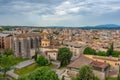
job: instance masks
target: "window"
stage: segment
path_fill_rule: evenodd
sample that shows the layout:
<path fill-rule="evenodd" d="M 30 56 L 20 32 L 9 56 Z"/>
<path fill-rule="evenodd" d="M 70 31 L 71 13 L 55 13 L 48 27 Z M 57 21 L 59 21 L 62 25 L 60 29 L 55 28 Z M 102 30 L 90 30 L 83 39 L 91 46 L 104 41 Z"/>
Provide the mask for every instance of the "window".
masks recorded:
<path fill-rule="evenodd" d="M 30 43 L 31 41 L 31 50 L 33 47 L 33 39 L 31 39 Z"/>
<path fill-rule="evenodd" d="M 19 53 L 21 53 L 21 42 L 19 42 Z"/>

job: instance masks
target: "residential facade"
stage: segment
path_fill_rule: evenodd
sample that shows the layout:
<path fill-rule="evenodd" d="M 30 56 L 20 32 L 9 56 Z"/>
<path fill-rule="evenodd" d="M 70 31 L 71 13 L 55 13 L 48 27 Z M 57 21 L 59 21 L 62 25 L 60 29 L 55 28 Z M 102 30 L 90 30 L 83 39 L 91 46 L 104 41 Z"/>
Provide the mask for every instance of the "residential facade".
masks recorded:
<path fill-rule="evenodd" d="M 0 49 L 3 49 L 10 48 L 10 37 L 13 35 L 8 34 L 4 34 L 0 33 Z"/>

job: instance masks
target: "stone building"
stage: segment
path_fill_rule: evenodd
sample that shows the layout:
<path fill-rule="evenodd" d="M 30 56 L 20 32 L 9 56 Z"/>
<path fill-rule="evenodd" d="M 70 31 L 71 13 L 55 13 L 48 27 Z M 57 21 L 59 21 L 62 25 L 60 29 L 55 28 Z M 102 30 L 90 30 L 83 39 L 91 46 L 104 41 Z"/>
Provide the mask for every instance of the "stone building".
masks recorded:
<path fill-rule="evenodd" d="M 11 38 L 11 47 L 14 52 L 15 56 L 18 57 L 29 57 L 29 58 L 33 56 L 36 49 L 39 49 L 40 45 L 41 37 L 39 34 L 35 34 L 31 33 L 33 34 L 24 34 L 16 35 L 12 37 Z"/>

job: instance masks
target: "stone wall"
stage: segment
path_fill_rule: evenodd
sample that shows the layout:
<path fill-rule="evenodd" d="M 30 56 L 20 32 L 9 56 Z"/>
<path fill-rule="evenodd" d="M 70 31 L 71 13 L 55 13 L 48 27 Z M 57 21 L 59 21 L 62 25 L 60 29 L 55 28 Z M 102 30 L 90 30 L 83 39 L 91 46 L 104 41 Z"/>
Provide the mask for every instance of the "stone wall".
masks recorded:
<path fill-rule="evenodd" d="M 103 72 L 98 71 L 94 70 L 93 69 L 93 73 L 96 74 L 94 75 L 100 78 L 100 80 L 105 80 L 105 73 Z"/>

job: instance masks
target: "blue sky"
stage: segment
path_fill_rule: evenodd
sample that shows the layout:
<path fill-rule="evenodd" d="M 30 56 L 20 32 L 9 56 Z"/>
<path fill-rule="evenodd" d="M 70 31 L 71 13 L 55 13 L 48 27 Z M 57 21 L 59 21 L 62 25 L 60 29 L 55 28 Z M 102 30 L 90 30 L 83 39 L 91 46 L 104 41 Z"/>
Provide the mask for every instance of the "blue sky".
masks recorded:
<path fill-rule="evenodd" d="M 120 25 L 120 0 L 0 0 L 0 25 L 22 25 L 39 26 L 78 26 L 91 25 L 108 24 L 116 24 Z"/>

